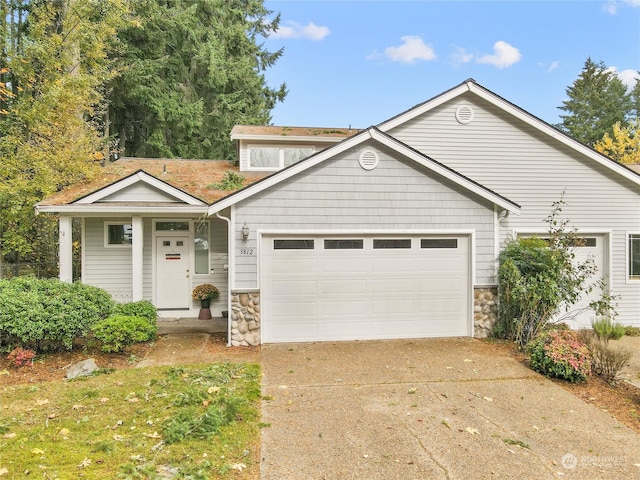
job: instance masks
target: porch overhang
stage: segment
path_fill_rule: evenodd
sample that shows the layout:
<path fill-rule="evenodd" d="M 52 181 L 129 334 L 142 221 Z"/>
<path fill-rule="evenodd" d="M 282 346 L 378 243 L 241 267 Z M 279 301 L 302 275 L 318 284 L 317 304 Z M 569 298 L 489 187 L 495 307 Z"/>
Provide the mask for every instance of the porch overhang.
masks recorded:
<path fill-rule="evenodd" d="M 92 216 L 100 216 L 116 214 L 139 215 L 152 215 L 163 216 L 180 214 L 181 215 L 206 215 L 209 207 L 206 205 L 199 206 L 187 205 L 130 205 L 108 204 L 99 205 L 93 204 L 72 204 L 68 205 L 35 205 L 36 214 L 43 213 L 55 213 L 63 215 Z"/>

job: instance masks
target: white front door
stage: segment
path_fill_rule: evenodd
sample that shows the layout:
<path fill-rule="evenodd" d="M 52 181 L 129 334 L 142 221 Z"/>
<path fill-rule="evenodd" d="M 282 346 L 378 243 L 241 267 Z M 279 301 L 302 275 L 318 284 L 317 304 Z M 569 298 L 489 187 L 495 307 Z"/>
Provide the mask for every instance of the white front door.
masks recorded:
<path fill-rule="evenodd" d="M 189 236 L 156 236 L 156 308 L 161 309 L 188 309 L 190 305 L 190 279 Z"/>

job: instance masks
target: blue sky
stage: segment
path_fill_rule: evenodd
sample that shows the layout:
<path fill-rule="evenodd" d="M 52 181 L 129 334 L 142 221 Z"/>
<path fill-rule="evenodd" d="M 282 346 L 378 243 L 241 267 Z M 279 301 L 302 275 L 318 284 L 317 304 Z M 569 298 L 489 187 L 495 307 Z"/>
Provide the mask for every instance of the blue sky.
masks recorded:
<path fill-rule="evenodd" d="M 284 55 L 266 73 L 267 83 L 274 88 L 285 81 L 289 91 L 287 98 L 272 111 L 272 124 L 279 125 L 363 128 L 377 124 L 470 78 L 549 123 L 558 123 L 561 112 L 558 108 L 566 98 L 566 88 L 575 82 L 588 56 L 614 69 L 626 84 L 632 85 L 640 68 L 640 0 L 513 0 L 509 1 L 411 0 L 265 0 L 266 8 L 281 13 L 280 30 L 263 42 L 271 52 L 284 46 Z"/>

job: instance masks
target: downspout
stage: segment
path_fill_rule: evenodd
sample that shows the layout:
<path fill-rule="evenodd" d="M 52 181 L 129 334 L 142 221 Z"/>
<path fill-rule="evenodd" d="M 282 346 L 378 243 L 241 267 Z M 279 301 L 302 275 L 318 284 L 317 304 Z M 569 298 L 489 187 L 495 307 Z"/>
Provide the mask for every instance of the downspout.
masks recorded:
<path fill-rule="evenodd" d="M 233 272 L 235 268 L 235 263 L 232 259 L 232 248 L 233 234 L 231 226 L 231 219 L 223 216 L 218 212 L 216 212 L 216 218 L 226 221 L 228 228 L 228 284 L 227 307 L 228 314 L 227 321 L 227 347 L 231 347 L 231 327 L 232 317 L 231 300 L 232 282 L 234 278 Z"/>

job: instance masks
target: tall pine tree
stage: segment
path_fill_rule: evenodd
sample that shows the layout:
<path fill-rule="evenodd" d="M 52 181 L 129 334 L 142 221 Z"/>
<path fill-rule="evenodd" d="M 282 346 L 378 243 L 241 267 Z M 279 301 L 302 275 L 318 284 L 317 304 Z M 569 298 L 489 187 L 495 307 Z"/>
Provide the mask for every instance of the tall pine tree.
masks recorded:
<path fill-rule="evenodd" d="M 266 83 L 263 72 L 277 61 L 283 51 L 270 52 L 257 42 L 278 27 L 279 15 L 270 20 L 271 12 L 265 8 L 262 0 L 132 0 L 139 22 L 119 34 L 123 49 L 119 52 L 121 73 L 111 84 L 109 117 L 112 137 L 121 153 L 126 156 L 230 159 L 236 155 L 228 135 L 234 123 L 267 124 L 270 120 L 270 112 L 278 101 L 282 101 L 287 93 L 285 84 L 273 90 Z"/>
<path fill-rule="evenodd" d="M 617 122 L 625 126 L 633 113 L 633 106 L 632 99 L 625 86 L 614 71 L 610 70 L 603 62 L 597 63 L 588 58 L 578 78 L 566 91 L 568 98 L 559 108 L 568 114 L 559 116 L 562 120 L 559 128 L 586 145 L 592 146 L 606 134 L 613 135 L 613 125 Z"/>

